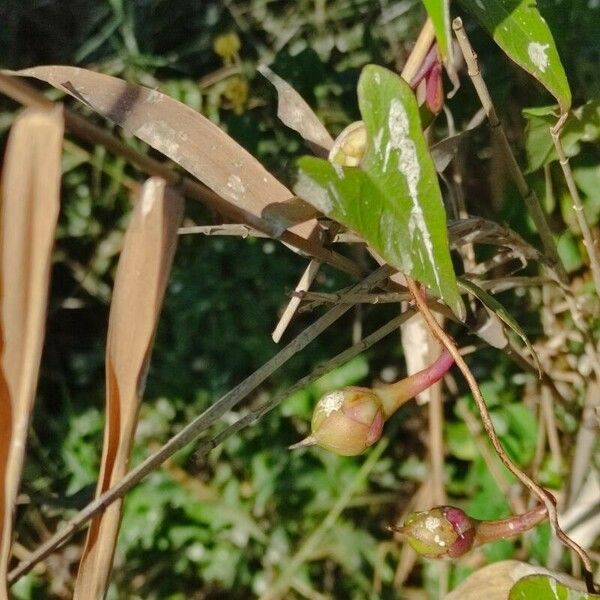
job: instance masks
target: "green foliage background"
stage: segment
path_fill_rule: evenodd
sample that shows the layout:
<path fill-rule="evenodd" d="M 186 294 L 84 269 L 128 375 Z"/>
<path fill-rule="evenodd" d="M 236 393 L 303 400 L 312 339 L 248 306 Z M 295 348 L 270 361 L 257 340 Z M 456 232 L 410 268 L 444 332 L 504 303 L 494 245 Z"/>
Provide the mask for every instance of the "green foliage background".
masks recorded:
<path fill-rule="evenodd" d="M 305 151 L 299 138 L 275 120 L 275 93 L 254 69 L 258 61 L 266 61 L 304 96 L 334 135 L 357 117 L 356 84 L 361 67 L 372 61 L 393 68 L 403 63 L 424 16 L 420 2 L 409 0 L 251 0 L 247 1 L 147 0 L 0 0 L 0 63 L 11 68 L 57 63 L 82 65 L 165 91 L 208 115 L 284 180 L 291 180 L 293 160 Z M 291 453 L 285 448 L 303 436 L 317 395 L 334 385 L 371 382 L 391 369 L 401 376 L 405 369 L 398 340 L 395 336 L 289 400 L 254 427 L 229 440 L 204 460 L 196 460 L 191 446 L 128 495 L 109 598 L 177 600 L 188 598 L 250 598 L 266 590 L 357 474 L 364 458 L 346 460 L 323 452 Z M 30 549 L 91 498 L 99 463 L 103 421 L 103 354 L 111 285 L 129 205 L 127 179 L 144 177 L 129 164 L 98 147 L 80 147 L 70 141 L 65 148 L 62 212 L 55 258 L 47 338 L 23 490 L 28 499 L 19 512 L 19 542 Z M 290 289 L 294 286 L 306 261 L 270 241 L 188 236 L 181 238 L 158 334 L 137 436 L 134 461 L 138 461 L 276 352 L 269 335 Z M 288 598 L 396 598 L 393 581 L 399 550 L 384 527 L 396 519 L 427 475 L 424 410 L 410 405 L 388 427 L 391 442 L 343 514 L 291 582 Z M 447 488 L 453 499 L 479 518 L 500 517 L 510 512 L 456 408 L 475 412 L 459 381 L 458 401 L 447 403 Z M 548 0 L 540 4 L 554 34 L 573 89 L 575 107 L 600 95 L 598 78 L 600 3 Z M 472 362 L 508 451 L 522 465 L 530 464 L 535 450 L 536 419 L 522 400 L 528 381 L 500 352 L 483 349 Z M 493 96 L 524 165 L 526 159 L 522 107 L 550 105 L 552 98 L 507 60 L 483 32 L 465 18 Z M 495 162 L 485 130 L 475 133 L 465 156 L 465 190 L 470 212 L 508 223 L 535 243 L 534 233 L 512 186 L 495 184 Z M 275 393 L 351 343 L 351 314 L 267 382 L 251 401 Z M 18 599 L 68 598 L 78 554 L 69 545 L 47 562 L 46 572 L 30 574 L 14 587 Z M 600 214 L 597 120 L 594 131 L 573 140 L 574 168 L 594 224 Z M 555 202 L 546 206 L 570 272 L 582 272 L 579 234 L 559 191 Z M 480 553 L 484 560 L 496 560 L 525 553 L 532 560 L 543 560 L 549 532 L 543 527 L 524 541 L 495 543 Z M 533 339 L 540 332 L 535 293 L 524 298 L 508 293 L 501 298 Z M 212 50 L 216 35 L 234 30 L 241 39 L 237 74 L 223 78 L 221 58 Z M 479 107 L 469 82 L 465 80 L 449 107 L 460 130 Z M 367 332 L 394 315 L 395 306 L 366 306 L 361 314 Z M 408 586 L 437 590 L 437 569 L 423 564 L 412 573 Z M 324 291 L 342 288 L 349 280 L 335 271 L 324 270 L 317 287 Z M 4 139 L 17 107 L 1 99 L 0 125 Z M 565 436 L 574 429 L 579 409 L 577 404 L 559 415 Z M 563 472 L 547 461 L 543 476 L 547 485 L 561 485 Z M 187 215 L 199 223 L 215 218 L 201 207 L 188 205 Z M 466 563 L 451 568 L 453 585 L 472 568 Z M 301 315 L 287 336 L 309 323 L 314 315 Z M 544 186 L 539 170 L 531 175 L 532 186 Z M 440 118 L 438 136 L 446 135 L 444 118 Z M 463 334 L 460 343 L 474 342 Z"/>

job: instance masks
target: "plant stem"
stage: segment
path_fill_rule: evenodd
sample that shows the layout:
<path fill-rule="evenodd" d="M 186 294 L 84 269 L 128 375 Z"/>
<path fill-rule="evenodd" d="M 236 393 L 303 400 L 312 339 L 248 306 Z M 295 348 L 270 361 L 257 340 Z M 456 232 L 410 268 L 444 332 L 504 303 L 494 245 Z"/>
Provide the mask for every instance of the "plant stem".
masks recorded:
<path fill-rule="evenodd" d="M 481 545 L 489 542 L 512 537 L 528 531 L 545 520 L 548 516 L 546 506 L 542 504 L 525 513 L 498 520 L 484 520 L 477 523 L 475 536 L 473 546 Z"/>
<path fill-rule="evenodd" d="M 556 125 L 550 131 L 557 154 L 569 192 L 573 201 L 573 208 L 584 239 L 584 244 L 590 260 L 590 265 L 593 279 L 597 294 L 600 296 L 600 263 L 597 248 L 597 243 L 593 236 L 586 219 L 583 204 L 576 185 L 570 165 L 569 160 L 566 156 L 560 136 L 561 132 L 569 113 L 564 113 L 559 119 Z"/>
<path fill-rule="evenodd" d="M 407 277 L 407 285 L 419 310 L 423 315 L 432 332 L 439 340 L 453 357 L 468 384 L 481 416 L 483 426 L 498 456 L 503 463 L 521 482 L 528 489 L 543 502 L 548 514 L 549 520 L 557 537 L 567 546 L 577 553 L 584 565 L 586 585 L 590 592 L 594 592 L 593 574 L 591 560 L 585 551 L 560 528 L 554 497 L 526 474 L 511 460 L 502 447 L 492 422 L 490 414 L 477 382 L 473 374 L 452 340 L 440 327 L 423 298 L 420 290 L 415 282 Z"/>
<path fill-rule="evenodd" d="M 534 222 L 543 245 L 545 253 L 561 281 L 565 283 L 567 279 L 567 275 L 559 255 L 545 215 L 535 192 L 529 187 L 512 151 L 505 133 L 497 114 L 487 87 L 480 71 L 477 57 L 468 38 L 461 19 L 456 17 L 453 22 L 453 28 L 466 63 L 468 68 L 468 72 L 489 122 L 492 134 L 496 136 L 504 155 L 510 176 L 523 199 Z"/>
<path fill-rule="evenodd" d="M 440 356 L 430 366 L 395 383 L 375 388 L 372 390 L 381 398 L 386 418 L 387 419 L 399 409 L 406 402 L 441 379 L 455 361 L 448 351 L 444 350 Z"/>

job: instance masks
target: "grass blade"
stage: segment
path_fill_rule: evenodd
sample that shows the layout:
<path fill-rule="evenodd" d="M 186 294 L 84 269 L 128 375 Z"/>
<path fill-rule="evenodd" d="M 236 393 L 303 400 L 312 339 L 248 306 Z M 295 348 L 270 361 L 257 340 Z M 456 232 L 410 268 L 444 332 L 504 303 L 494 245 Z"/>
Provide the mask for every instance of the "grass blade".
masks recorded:
<path fill-rule="evenodd" d="M 106 357 L 106 398 L 107 410 L 102 461 L 96 496 L 100 495 L 119 481 L 126 474 L 154 335 L 176 246 L 178 228 L 183 214 L 183 199 L 167 188 L 163 179 L 151 178 L 144 185 L 134 208 L 131 222 L 128 227 L 116 275 L 109 321 Z M 74 598 L 94 600 L 103 596 L 111 569 L 121 516 L 121 499 L 98 515 L 91 521 L 75 587 Z"/>
<path fill-rule="evenodd" d="M 53 241 L 60 203 L 61 156 L 64 125 L 61 107 L 50 111 L 27 109 L 14 123 L 8 142 L 2 175 L 0 225 L 0 432 L 0 535 L 0 598 L 9 598 L 6 582 L 11 546 L 14 508 L 22 472 L 27 434 L 34 400 L 43 343 Z"/>

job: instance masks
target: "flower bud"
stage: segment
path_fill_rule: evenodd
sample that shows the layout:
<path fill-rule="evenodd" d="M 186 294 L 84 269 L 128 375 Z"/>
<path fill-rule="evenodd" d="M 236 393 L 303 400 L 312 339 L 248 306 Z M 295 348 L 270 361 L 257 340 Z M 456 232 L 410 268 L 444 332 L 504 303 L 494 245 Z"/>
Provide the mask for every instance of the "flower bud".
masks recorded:
<path fill-rule="evenodd" d="M 336 139 L 334 144 L 330 151 L 328 158 L 330 162 L 344 166 L 354 167 L 359 165 L 367 150 L 367 132 L 366 127 L 363 121 L 357 121 L 347 126 Z"/>
<path fill-rule="evenodd" d="M 461 510 L 451 506 L 439 506 L 426 511 L 409 514 L 401 528 L 390 527 L 392 530 L 400 533 L 417 553 L 428 558 L 442 558 L 446 557 L 455 558 L 463 555 L 471 549 L 475 538 L 477 522 Z"/>
<path fill-rule="evenodd" d="M 431 366 L 395 383 L 378 387 L 374 390 L 360 387 L 347 387 L 341 390 L 329 392 L 318 401 L 314 411 L 311 426 L 312 432 L 310 436 L 289 448 L 297 448 L 317 445 L 341 455 L 348 456 L 358 455 L 380 439 L 384 422 L 401 406 L 417 394 L 439 380 L 453 364 L 453 357 L 445 350 Z"/>
<path fill-rule="evenodd" d="M 291 448 L 317 445 L 343 456 L 352 456 L 360 454 L 377 441 L 381 437 L 385 416 L 381 400 L 374 392 L 367 388 L 357 387 L 348 387 L 341 390 L 326 393 L 318 402 L 314 411 L 311 426 L 312 432 L 310 436 Z"/>

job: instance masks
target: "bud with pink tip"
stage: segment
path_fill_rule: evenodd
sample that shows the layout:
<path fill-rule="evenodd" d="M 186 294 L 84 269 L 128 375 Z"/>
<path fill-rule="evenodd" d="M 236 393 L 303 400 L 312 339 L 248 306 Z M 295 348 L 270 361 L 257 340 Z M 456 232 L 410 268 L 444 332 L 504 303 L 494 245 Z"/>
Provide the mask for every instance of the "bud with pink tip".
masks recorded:
<path fill-rule="evenodd" d="M 311 425 L 312 435 L 291 448 L 317 445 L 343 456 L 352 456 L 360 454 L 379 439 L 382 432 L 385 416 L 382 403 L 379 397 L 368 388 L 354 387 L 348 387 L 341 390 L 329 392 L 320 399 L 315 408 Z"/>
<path fill-rule="evenodd" d="M 453 359 L 445 350 L 432 365 L 425 369 L 396 383 L 372 389 L 352 386 L 325 394 L 318 402 L 313 413 L 310 436 L 290 448 L 296 448 L 317 445 L 340 455 L 351 456 L 360 454 L 380 439 L 385 421 L 401 406 L 417 394 L 439 380 L 453 364 Z"/>
<path fill-rule="evenodd" d="M 451 506 L 439 506 L 426 511 L 410 513 L 401 528 L 390 526 L 390 530 L 400 533 L 417 553 L 428 558 L 458 558 L 473 548 L 492 541 L 509 538 L 529 530 L 547 518 L 547 511 L 544 505 L 539 505 L 530 511 L 521 515 L 516 515 L 505 519 L 485 521 L 474 519 L 458 508 Z"/>
<path fill-rule="evenodd" d="M 410 513 L 401 528 L 390 527 L 391 529 L 401 534 L 415 551 L 421 555 L 430 558 L 436 558 L 449 557 L 454 558 L 462 555 L 471 549 L 475 536 L 476 522 L 459 509 L 449 506 L 440 506 L 427 511 Z"/>

